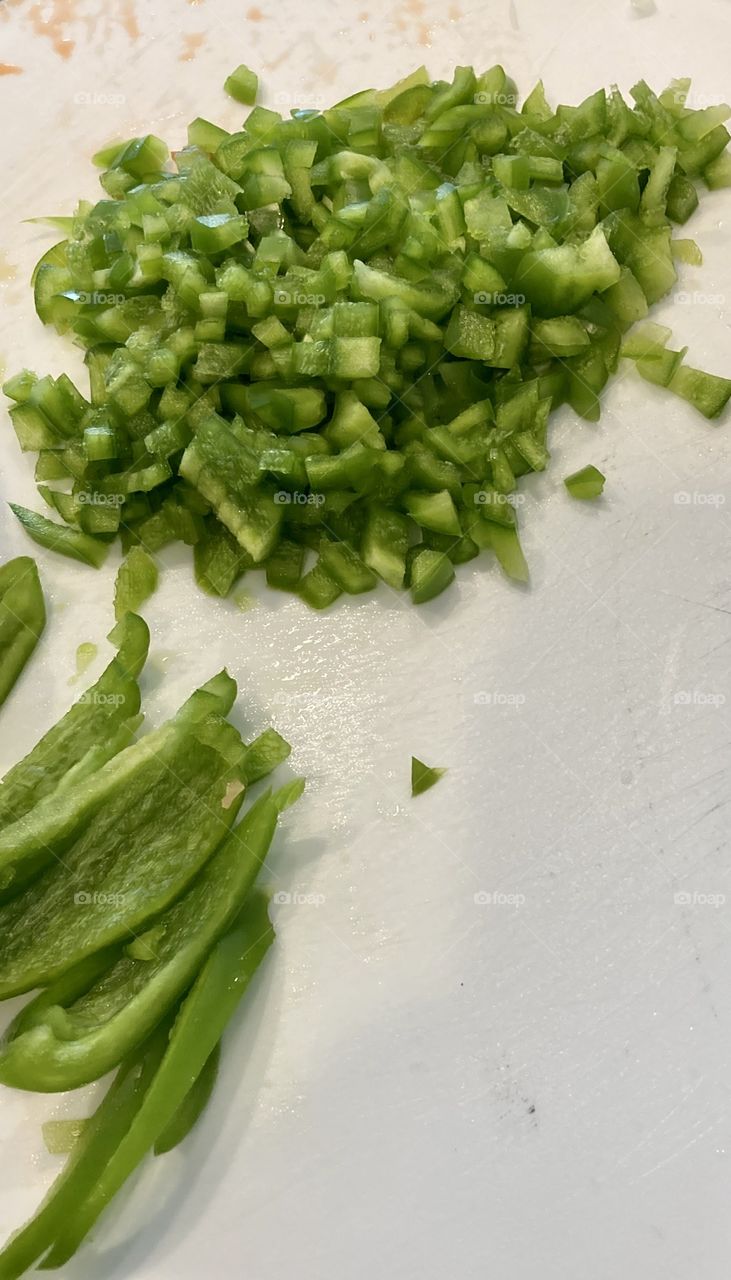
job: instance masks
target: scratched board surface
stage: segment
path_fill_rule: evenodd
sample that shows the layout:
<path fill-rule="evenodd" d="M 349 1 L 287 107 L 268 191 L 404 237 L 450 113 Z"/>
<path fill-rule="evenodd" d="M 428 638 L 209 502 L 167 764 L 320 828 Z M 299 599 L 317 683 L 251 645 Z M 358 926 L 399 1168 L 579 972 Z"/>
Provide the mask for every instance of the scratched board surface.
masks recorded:
<path fill-rule="evenodd" d="M 239 720 L 255 731 L 271 721 L 293 742 L 293 765 L 311 784 L 273 852 L 278 944 L 228 1045 L 220 1085 L 205 1121 L 176 1155 L 148 1167 L 68 1273 L 82 1280 L 186 1280 L 244 1274 L 251 1280 L 443 1280 L 727 1280 L 730 1256 L 731 879 L 729 875 L 731 438 L 622 369 L 596 427 L 557 415 L 551 472 L 526 484 L 523 523 L 532 587 L 512 588 L 482 561 L 460 569 L 456 588 L 418 612 L 383 590 L 319 616 L 257 587 L 247 610 L 199 595 L 183 548 L 163 553 L 162 587 L 146 609 L 154 640 L 144 684 L 150 722 L 158 724 L 199 680 L 226 664 L 241 684 Z M 24 217 L 63 212 L 98 191 L 89 156 L 106 141 L 152 129 L 178 147 L 196 114 L 236 128 L 242 111 L 221 92 L 226 73 L 243 60 L 260 72 L 267 106 L 323 105 L 363 86 L 389 83 L 423 61 L 440 77 L 458 63 L 505 63 L 525 93 L 541 75 L 552 100 L 577 101 L 598 86 L 693 75 L 695 106 L 727 98 L 731 8 L 726 0 L 583 4 L 566 0 L 465 0 L 233 2 L 0 0 L 3 211 L 0 263 L 0 358 L 5 368 L 80 373 L 80 355 L 35 320 L 26 279 L 50 238 Z M 98 573 L 38 552 L 50 623 L 35 660 L 1 713 L 0 767 L 7 768 L 70 703 L 77 645 L 101 642 L 92 677 L 105 661 L 116 556 Z M 677 293 L 656 310 L 697 365 L 727 375 L 731 361 L 731 194 L 709 195 L 689 227 L 705 256 L 703 267 L 682 267 Z M 41 1143 L 42 1120 L 86 1113 L 94 1093 L 48 1098 L 1 1091 L 0 1232 L 5 1236 L 37 1204 L 59 1165 Z M 0 425 L 1 557 L 29 550 L 4 501 L 36 502 L 30 458 L 21 458 L 6 418 Z M 609 477 L 601 504 L 571 503 L 561 477 L 591 461 Z M 408 794 L 411 753 L 450 770 L 438 786 L 414 803 Z"/>

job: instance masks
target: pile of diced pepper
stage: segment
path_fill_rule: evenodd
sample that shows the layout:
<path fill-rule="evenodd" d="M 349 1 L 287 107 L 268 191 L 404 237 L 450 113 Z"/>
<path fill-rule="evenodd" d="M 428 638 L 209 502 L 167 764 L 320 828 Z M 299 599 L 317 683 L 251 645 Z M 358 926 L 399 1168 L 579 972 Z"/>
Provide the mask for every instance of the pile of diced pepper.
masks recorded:
<path fill-rule="evenodd" d="M 20 446 L 38 453 L 36 475 L 42 495 L 63 524 L 19 507 L 14 510 L 38 542 L 97 565 L 116 535 L 153 553 L 176 539 L 193 546 L 197 580 L 206 590 L 225 597 L 248 569 L 263 568 L 270 586 L 294 592 L 318 609 L 383 582 L 419 603 L 431 599 L 454 580 L 454 566 L 490 550 L 508 575 L 526 579 L 513 496 L 522 476 L 546 468 L 548 416 L 563 402 L 590 422 L 599 417 L 601 392 L 623 355 L 636 360 L 641 375 L 686 399 L 710 420 L 719 416 L 731 395 L 731 381 L 689 367 L 668 345 L 669 331 L 650 324 L 624 336 L 676 282 L 676 260 L 699 262 L 697 246 L 672 235 L 698 205 L 698 183 L 712 189 L 731 184 L 727 105 L 687 108 L 688 81 L 676 81 L 658 97 L 641 81 L 626 100 L 617 88 L 597 91 L 578 106 L 549 107 L 540 83 L 519 108 L 515 85 L 500 66 L 479 75 L 459 66 L 451 83 L 431 80 L 423 68 L 386 91 L 365 90 L 326 110 L 296 110 L 288 118 L 257 104 L 235 134 L 198 118 L 171 166 L 167 146 L 150 134 L 98 154 L 105 197 L 64 222 L 67 238 L 44 254 L 33 278 L 38 315 L 85 347 L 91 390 L 87 400 L 68 379 L 20 373 L 5 385 Z M 242 67 L 242 99 L 252 98 L 256 79 Z"/>

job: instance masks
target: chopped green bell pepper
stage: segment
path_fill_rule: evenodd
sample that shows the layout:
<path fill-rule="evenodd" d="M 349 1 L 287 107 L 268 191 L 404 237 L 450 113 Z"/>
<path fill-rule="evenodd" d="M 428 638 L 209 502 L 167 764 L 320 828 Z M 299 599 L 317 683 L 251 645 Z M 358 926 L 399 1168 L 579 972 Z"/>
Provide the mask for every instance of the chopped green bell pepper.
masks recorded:
<path fill-rule="evenodd" d="M 132 546 L 128 552 L 118 571 L 115 583 L 114 607 L 117 620 L 121 620 L 127 612 L 137 613 L 139 609 L 154 592 L 158 581 L 158 571 L 155 563 L 147 551 L 142 546 Z"/>
<path fill-rule="evenodd" d="M 589 465 L 564 478 L 564 483 L 570 495 L 576 499 L 589 500 L 597 498 L 602 494 L 606 478 L 594 465 Z"/>

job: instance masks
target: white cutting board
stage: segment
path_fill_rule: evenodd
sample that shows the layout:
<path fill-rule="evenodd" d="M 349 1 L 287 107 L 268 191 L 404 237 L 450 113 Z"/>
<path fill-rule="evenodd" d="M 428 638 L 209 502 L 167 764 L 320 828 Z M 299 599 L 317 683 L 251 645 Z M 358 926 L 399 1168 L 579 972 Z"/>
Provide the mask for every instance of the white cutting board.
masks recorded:
<path fill-rule="evenodd" d="M 144 679 L 150 723 L 160 722 L 194 685 L 225 663 L 241 683 L 240 719 L 257 731 L 272 720 L 293 744 L 292 766 L 309 777 L 308 795 L 287 819 L 271 863 L 275 887 L 295 899 L 276 908 L 279 943 L 228 1046 L 221 1083 L 205 1121 L 180 1151 L 148 1168 L 68 1273 L 82 1280 L 197 1280 L 201 1276 L 282 1280 L 726 1280 L 731 1267 L 729 1121 L 731 1066 L 731 878 L 728 871 L 731 563 L 731 439 L 623 368 L 594 427 L 561 412 L 552 433 L 553 468 L 527 484 L 522 529 L 534 580 L 529 591 L 510 586 L 486 559 L 459 569 L 457 587 L 420 611 L 383 590 L 320 615 L 256 586 L 257 606 L 246 613 L 197 593 L 185 548 L 165 553 L 162 587 L 147 608 L 154 654 Z M 70 211 L 76 198 L 98 192 L 89 156 L 107 140 L 153 129 L 178 147 L 195 114 L 235 128 L 243 113 L 221 90 L 226 73 L 242 60 L 259 70 L 270 106 L 322 105 L 368 84 L 385 85 L 425 60 L 436 77 L 458 64 L 503 61 L 526 93 L 541 74 L 552 100 L 577 101 L 600 85 L 693 75 L 696 106 L 728 97 L 729 0 L 661 0 L 646 18 L 621 1 L 495 0 L 468 8 L 463 0 L 217 3 L 5 0 L 0 9 L 0 61 L 23 70 L 0 78 L 3 190 L 0 353 L 7 370 L 80 371 L 79 355 L 37 322 L 26 282 L 33 261 L 52 240 L 23 217 Z M 69 704 L 76 646 L 109 630 L 116 554 L 101 573 L 34 550 L 5 507 L 0 508 L 1 555 L 36 553 L 50 608 L 44 643 L 0 716 L 0 766 L 8 767 Z M 690 349 L 690 362 L 721 374 L 731 370 L 731 193 L 709 195 L 687 231 L 704 249 L 703 268 L 680 267 L 686 302 L 668 300 L 655 312 Z M 43 1098 L 1 1091 L 0 1234 L 5 1235 L 34 1208 L 60 1164 L 42 1148 L 40 1122 L 90 1106 L 87 1095 Z M 7 419 L 0 427 L 0 496 L 37 506 L 30 458 L 21 458 Z M 591 461 L 607 473 L 606 499 L 594 506 L 570 501 L 561 477 Z M 410 754 L 450 770 L 433 792 L 410 801 Z"/>

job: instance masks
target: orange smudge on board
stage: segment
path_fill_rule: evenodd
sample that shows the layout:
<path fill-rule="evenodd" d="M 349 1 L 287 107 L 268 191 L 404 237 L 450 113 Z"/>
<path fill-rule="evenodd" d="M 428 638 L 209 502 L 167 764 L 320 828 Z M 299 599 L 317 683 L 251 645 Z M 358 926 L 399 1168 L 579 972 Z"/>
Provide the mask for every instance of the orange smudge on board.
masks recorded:
<path fill-rule="evenodd" d="M 49 3 L 36 3 L 30 9 L 28 15 L 34 32 L 49 39 L 55 52 L 64 59 L 69 58 L 75 46 L 75 42 L 67 38 L 66 27 L 76 19 L 75 0 L 49 0 Z"/>
<path fill-rule="evenodd" d="M 105 40 L 111 27 L 119 25 L 124 29 L 131 41 L 137 41 L 141 34 L 135 6 L 135 0 L 117 0 L 113 12 L 108 13 L 101 7 L 101 16 L 98 21 L 87 12 L 78 12 L 78 0 L 37 0 L 23 13 L 34 33 L 49 40 L 55 52 L 64 59 L 69 59 L 77 43 L 69 36 L 69 28 L 75 23 L 83 22 L 90 38 L 96 30 L 100 32 Z M 0 17 L 7 19 L 10 9 L 26 2 L 26 0 L 0 0 Z"/>
<path fill-rule="evenodd" d="M 183 50 L 179 56 L 179 60 L 186 62 L 192 61 L 205 39 L 204 33 L 193 33 L 183 36 Z"/>
<path fill-rule="evenodd" d="M 289 47 L 275 59 L 267 62 L 263 65 L 265 70 L 276 70 L 289 56 L 292 51 Z"/>
<path fill-rule="evenodd" d="M 365 22 L 369 21 L 370 15 L 368 11 L 364 11 L 358 14 L 358 18 L 361 22 Z"/>
<path fill-rule="evenodd" d="M 431 46 L 431 28 L 426 24 L 422 24 L 419 31 L 418 39 L 418 43 L 423 46 Z"/>
<path fill-rule="evenodd" d="M 403 7 L 406 12 L 416 17 L 421 17 L 425 9 L 424 0 L 404 0 L 404 4 Z"/>
<path fill-rule="evenodd" d="M 449 7 L 448 16 L 450 21 L 457 21 L 463 16 L 458 6 L 454 4 Z"/>
<path fill-rule="evenodd" d="M 252 22 L 259 22 L 264 19 L 264 15 L 258 7 L 254 6 L 249 9 L 246 14 L 247 19 Z"/>
<path fill-rule="evenodd" d="M 134 4 L 134 0 L 125 0 L 121 7 L 121 24 L 132 42 L 139 40 L 141 34 Z"/>
<path fill-rule="evenodd" d="M 23 68 L 13 64 L 0 63 L 0 76 L 7 75 L 17 75 L 22 74 Z"/>
<path fill-rule="evenodd" d="M 314 75 L 316 80 L 328 83 L 332 82 L 335 78 L 338 70 L 338 66 L 337 62 L 327 59 L 321 59 L 314 69 Z"/>

